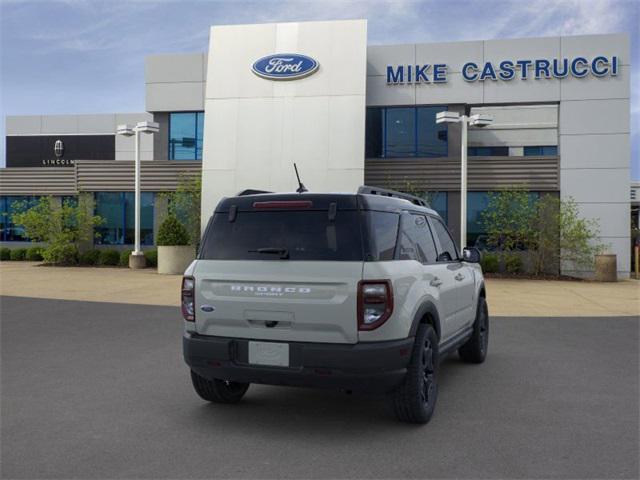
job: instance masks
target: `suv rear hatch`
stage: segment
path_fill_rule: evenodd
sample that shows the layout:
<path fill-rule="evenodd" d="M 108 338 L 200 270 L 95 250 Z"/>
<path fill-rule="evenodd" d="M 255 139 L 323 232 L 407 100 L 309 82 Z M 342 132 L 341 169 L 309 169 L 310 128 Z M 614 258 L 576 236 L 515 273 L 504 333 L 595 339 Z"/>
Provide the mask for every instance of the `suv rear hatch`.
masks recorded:
<path fill-rule="evenodd" d="M 363 253 L 359 214 L 356 196 L 315 195 L 256 195 L 228 199 L 222 202 L 209 223 L 194 272 L 195 286 L 196 331 L 203 335 L 285 341 L 340 343 L 357 343 L 357 285 L 362 276 Z"/>

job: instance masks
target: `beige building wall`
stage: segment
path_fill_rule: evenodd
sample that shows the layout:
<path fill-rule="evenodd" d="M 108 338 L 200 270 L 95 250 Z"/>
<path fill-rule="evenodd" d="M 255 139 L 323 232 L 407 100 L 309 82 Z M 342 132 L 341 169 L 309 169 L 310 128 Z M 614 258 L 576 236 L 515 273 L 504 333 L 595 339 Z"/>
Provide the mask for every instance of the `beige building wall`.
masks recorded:
<path fill-rule="evenodd" d="M 257 25 L 217 26 L 211 29 L 206 89 L 203 158 L 203 184 L 202 219 L 206 222 L 220 199 L 248 188 L 276 191 L 294 191 L 297 187 L 293 165 L 295 161 L 307 187 L 314 192 L 353 191 L 364 182 L 364 146 L 367 46 L 367 25 L 365 20 L 265 24 Z M 301 79 L 284 81 L 275 81 L 259 77 L 252 72 L 252 64 L 262 57 L 278 53 L 299 53 L 314 58 L 319 64 L 318 72 Z"/>

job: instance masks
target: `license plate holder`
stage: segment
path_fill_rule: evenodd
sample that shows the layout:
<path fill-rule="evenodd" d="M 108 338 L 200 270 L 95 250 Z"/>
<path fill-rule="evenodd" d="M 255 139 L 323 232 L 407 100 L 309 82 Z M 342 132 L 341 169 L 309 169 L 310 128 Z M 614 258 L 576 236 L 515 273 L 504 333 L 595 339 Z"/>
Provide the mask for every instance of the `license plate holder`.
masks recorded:
<path fill-rule="evenodd" d="M 268 342 L 250 341 L 249 340 L 248 355 L 249 364 L 255 365 L 289 367 L 289 343 Z"/>

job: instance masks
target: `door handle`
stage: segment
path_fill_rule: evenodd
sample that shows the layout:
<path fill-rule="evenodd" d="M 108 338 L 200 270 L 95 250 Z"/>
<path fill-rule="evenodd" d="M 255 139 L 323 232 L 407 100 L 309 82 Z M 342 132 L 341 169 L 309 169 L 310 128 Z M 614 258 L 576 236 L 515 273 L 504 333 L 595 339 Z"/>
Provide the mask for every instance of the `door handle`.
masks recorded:
<path fill-rule="evenodd" d="M 466 277 L 460 273 L 459 273 L 454 277 L 456 281 L 461 281 Z"/>
<path fill-rule="evenodd" d="M 430 285 L 434 287 L 439 287 L 442 283 L 442 282 L 438 277 L 435 277 L 431 280 Z"/>

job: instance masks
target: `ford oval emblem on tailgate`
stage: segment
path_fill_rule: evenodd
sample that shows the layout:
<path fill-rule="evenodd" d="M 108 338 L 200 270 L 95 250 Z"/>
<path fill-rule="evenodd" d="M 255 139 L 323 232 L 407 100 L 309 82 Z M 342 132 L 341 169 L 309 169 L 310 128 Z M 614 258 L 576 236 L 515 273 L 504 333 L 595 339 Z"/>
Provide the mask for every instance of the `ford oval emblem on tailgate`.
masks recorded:
<path fill-rule="evenodd" d="M 319 66 L 318 62 L 312 58 L 304 55 L 296 54 L 284 53 L 266 56 L 259 59 L 253 64 L 252 69 L 253 73 L 262 78 L 273 80 L 293 80 L 306 77 L 316 72 Z"/>
<path fill-rule="evenodd" d="M 201 305 L 200 309 L 205 312 L 213 312 L 215 309 L 216 308 L 210 305 Z"/>

